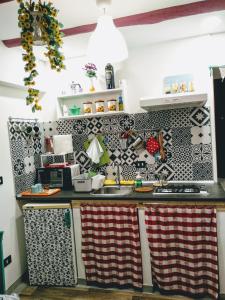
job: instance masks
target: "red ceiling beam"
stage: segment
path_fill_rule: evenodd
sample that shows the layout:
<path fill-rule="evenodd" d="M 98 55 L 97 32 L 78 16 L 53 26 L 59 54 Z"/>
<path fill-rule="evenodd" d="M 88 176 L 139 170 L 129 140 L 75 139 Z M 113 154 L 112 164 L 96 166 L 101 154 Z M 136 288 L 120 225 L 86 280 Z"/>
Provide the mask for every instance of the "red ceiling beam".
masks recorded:
<path fill-rule="evenodd" d="M 153 24 L 169 20 L 192 15 L 207 13 L 218 11 L 225 10 L 225 0 L 207 0 L 203 1 L 165 8 L 144 13 L 113 19 L 117 27 L 123 27 L 127 26 L 140 25 Z M 84 25 L 75 27 L 62 30 L 66 36 L 70 36 L 85 33 L 92 32 L 95 28 L 97 24 L 88 24 Z M 20 45 L 20 38 L 11 39 L 5 40 L 2 42 L 8 47 L 15 47 Z"/>

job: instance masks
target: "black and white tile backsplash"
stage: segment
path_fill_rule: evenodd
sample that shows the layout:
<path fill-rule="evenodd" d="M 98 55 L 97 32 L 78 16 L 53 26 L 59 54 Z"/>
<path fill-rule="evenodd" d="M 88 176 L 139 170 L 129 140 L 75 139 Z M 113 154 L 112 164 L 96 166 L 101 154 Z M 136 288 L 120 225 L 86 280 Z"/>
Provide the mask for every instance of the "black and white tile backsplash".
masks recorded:
<path fill-rule="evenodd" d="M 136 114 L 97 118 L 90 118 L 78 120 L 62 120 L 51 123 L 44 123 L 44 130 L 46 135 L 61 134 L 72 134 L 74 150 L 77 162 L 81 165 L 81 169 L 84 173 L 90 169 L 91 162 L 86 153 L 83 145 L 90 135 L 97 134 L 102 134 L 111 162 L 108 166 L 100 168 L 108 175 L 108 178 L 113 179 L 116 175 L 116 171 L 112 164 L 117 162 L 120 166 L 121 174 L 124 179 L 134 179 L 137 171 L 140 171 L 143 177 L 147 180 L 154 180 L 154 174 L 160 173 L 164 173 L 169 180 L 212 180 L 213 178 L 210 114 L 208 106 L 200 108 L 191 108 L 177 109 L 165 111 L 155 111 L 148 113 L 140 113 Z M 145 142 L 151 135 L 157 136 L 159 129 L 163 131 L 164 145 L 167 155 L 166 161 L 162 162 L 158 161 L 145 150 L 139 153 L 132 147 L 132 139 L 128 141 L 126 150 L 121 146 L 120 139 L 121 133 L 128 130 L 132 130 L 137 133 Z M 145 162 L 145 167 L 140 169 L 136 167 L 139 160 Z"/>
<path fill-rule="evenodd" d="M 12 120 L 8 122 L 11 156 L 16 194 L 29 188 L 34 184 L 35 180 L 35 169 L 40 166 L 40 155 L 42 152 L 42 129 L 39 123 L 35 121 L 25 122 L 27 121 L 16 121 Z M 30 129 L 31 134 L 27 134 Z"/>
<path fill-rule="evenodd" d="M 112 164 L 117 162 L 120 166 L 121 177 L 125 179 L 135 179 L 137 171 L 140 171 L 144 179 L 149 180 L 155 180 L 154 174 L 161 173 L 166 174 L 168 180 L 213 180 L 212 154 L 210 116 L 209 108 L 203 107 L 201 108 L 191 108 L 177 109 L 165 111 L 156 111 L 148 113 L 138 113 L 138 114 L 91 118 L 77 120 L 71 119 L 43 123 L 42 128 L 43 136 L 52 136 L 56 134 L 72 134 L 73 138 L 73 145 L 76 161 L 81 165 L 81 172 L 87 172 L 91 166 L 91 162 L 86 153 L 84 147 L 84 142 L 91 136 L 95 134 L 100 134 L 104 137 L 104 141 L 111 161 L 109 165 L 100 168 L 110 179 L 114 179 L 116 175 L 116 171 Z M 40 165 L 40 155 L 42 151 L 43 143 L 43 139 L 39 136 L 33 137 L 29 139 L 18 131 L 18 122 L 9 122 L 9 128 L 11 149 L 13 168 L 17 193 L 29 187 L 34 183 L 35 174 L 34 169 Z M 134 130 L 145 142 L 151 135 L 156 136 L 161 129 L 163 133 L 165 150 L 167 154 L 167 159 L 162 162 L 157 160 L 145 150 L 138 153 L 132 146 L 133 140 L 128 138 L 126 150 L 122 147 L 120 138 L 122 133 L 128 130 Z M 138 162 L 144 162 L 144 167 L 138 169 Z M 35 127 L 35 123 L 27 123 Z"/>

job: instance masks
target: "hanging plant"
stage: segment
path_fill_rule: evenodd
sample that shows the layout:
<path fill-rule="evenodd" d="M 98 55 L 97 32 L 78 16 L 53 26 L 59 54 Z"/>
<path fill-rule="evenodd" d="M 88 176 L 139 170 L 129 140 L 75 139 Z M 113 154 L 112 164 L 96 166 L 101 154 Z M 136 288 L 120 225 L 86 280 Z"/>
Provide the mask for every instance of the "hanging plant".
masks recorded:
<path fill-rule="evenodd" d="M 50 2 L 43 2 L 40 0 L 36 3 L 33 1 L 16 0 L 19 4 L 18 15 L 18 25 L 21 29 L 21 45 L 25 53 L 23 53 L 23 60 L 26 62 L 24 70 L 30 74 L 24 78 L 24 83 L 28 88 L 28 93 L 26 100 L 27 105 L 32 105 L 32 112 L 43 109 L 39 103 L 40 91 L 34 88 L 35 84 L 35 79 L 38 75 L 36 68 L 36 58 L 34 54 L 33 47 L 36 45 L 46 45 L 46 51 L 45 55 L 49 60 L 51 68 L 59 72 L 63 69 L 65 69 L 64 60 L 65 59 L 63 55 L 60 51 L 63 42 L 62 39 L 63 34 L 59 31 L 63 26 L 56 18 L 58 12 Z"/>

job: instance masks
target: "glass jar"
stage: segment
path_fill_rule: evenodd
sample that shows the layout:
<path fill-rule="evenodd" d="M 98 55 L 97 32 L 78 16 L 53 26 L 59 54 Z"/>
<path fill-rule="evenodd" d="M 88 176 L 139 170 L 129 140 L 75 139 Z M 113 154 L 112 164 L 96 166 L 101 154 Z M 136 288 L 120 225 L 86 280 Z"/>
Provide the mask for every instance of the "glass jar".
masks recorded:
<path fill-rule="evenodd" d="M 92 102 L 84 102 L 83 104 L 83 108 L 84 114 L 88 114 L 92 113 Z"/>
<path fill-rule="evenodd" d="M 96 113 L 104 112 L 105 108 L 104 110 L 104 100 L 97 100 L 95 101 Z"/>
<path fill-rule="evenodd" d="M 117 103 L 116 99 L 112 99 L 107 101 L 108 107 L 108 111 L 116 111 L 117 109 Z"/>

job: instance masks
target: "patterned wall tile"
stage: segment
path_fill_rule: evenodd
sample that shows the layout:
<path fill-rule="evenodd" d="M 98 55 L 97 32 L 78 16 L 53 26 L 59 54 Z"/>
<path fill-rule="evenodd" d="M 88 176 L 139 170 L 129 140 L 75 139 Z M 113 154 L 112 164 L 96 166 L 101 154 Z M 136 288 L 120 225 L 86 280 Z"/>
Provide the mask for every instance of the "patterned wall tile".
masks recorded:
<path fill-rule="evenodd" d="M 172 148 L 173 156 L 173 160 L 176 164 L 185 163 L 191 163 L 192 161 L 192 150 L 191 145 L 187 145 L 185 146 L 175 146 Z"/>
<path fill-rule="evenodd" d="M 99 118 L 93 118 L 87 119 L 87 133 L 90 134 L 97 134 L 102 132 L 103 122 L 102 123 L 102 118 L 98 117 Z"/>
<path fill-rule="evenodd" d="M 212 180 L 213 178 L 213 170 L 212 163 L 193 163 L 193 179 L 196 180 Z"/>
<path fill-rule="evenodd" d="M 14 178 L 15 190 L 16 194 L 17 194 L 28 189 L 34 184 L 35 180 L 36 173 L 30 173 L 28 174 L 24 174 L 20 176 L 15 176 Z"/>
<path fill-rule="evenodd" d="M 212 149 L 211 144 L 206 145 L 202 144 L 198 144 L 200 145 L 193 145 L 192 148 L 192 157 L 193 163 L 199 163 L 212 162 Z"/>
<path fill-rule="evenodd" d="M 137 161 L 138 157 L 136 153 L 133 148 L 132 146 L 131 148 L 129 148 L 125 150 L 121 150 L 121 163 L 123 166 L 126 165 L 135 165 L 133 164 Z"/>
<path fill-rule="evenodd" d="M 20 176 L 24 174 L 25 174 L 25 170 L 24 159 L 18 158 L 14 160 L 13 165 L 14 176 Z"/>
<path fill-rule="evenodd" d="M 110 132 L 112 133 L 119 132 L 121 131 L 119 122 L 120 118 L 118 116 L 115 116 L 111 117 L 103 117 L 102 120 L 102 131 L 105 133 Z"/>
<path fill-rule="evenodd" d="M 123 169 L 121 174 L 123 179 L 126 180 L 133 180 L 135 179 L 137 174 L 136 175 L 137 170 L 136 170 L 135 166 L 130 166 L 127 165 L 123 166 Z"/>
<path fill-rule="evenodd" d="M 74 152 L 80 151 L 84 151 L 85 150 L 84 148 L 84 144 L 88 139 L 88 135 L 86 134 L 82 134 L 84 135 L 72 135 L 73 147 Z"/>
<path fill-rule="evenodd" d="M 190 116 L 191 108 L 185 108 L 181 109 L 175 109 L 171 110 L 171 127 L 190 127 L 191 125 Z"/>
<path fill-rule="evenodd" d="M 172 129 L 168 128 L 164 129 L 162 129 L 163 139 L 163 145 L 164 147 L 168 147 L 172 146 Z"/>
<path fill-rule="evenodd" d="M 79 120 L 75 120 L 73 123 L 73 134 L 79 135 L 88 134 L 88 130 L 87 126 L 88 124 L 88 120 L 86 119 L 81 119 Z"/>
<path fill-rule="evenodd" d="M 122 116 L 121 116 L 119 120 L 120 130 L 123 131 L 127 131 L 135 128 L 135 120 L 134 115 L 124 115 Z"/>
<path fill-rule="evenodd" d="M 108 134 L 104 136 L 104 144 L 106 145 L 107 149 L 120 149 L 121 147 L 119 136 L 119 134 L 117 133 L 108 133 Z"/>
<path fill-rule="evenodd" d="M 116 163 L 121 164 L 121 150 L 119 149 L 109 149 L 108 152 L 111 162 L 112 163 Z"/>
<path fill-rule="evenodd" d="M 106 169 L 106 175 L 107 179 L 112 180 L 116 180 L 117 178 L 117 166 L 107 166 Z M 119 166 L 120 176 L 122 172 L 122 166 Z"/>
<path fill-rule="evenodd" d="M 149 181 L 153 181 L 155 180 L 156 164 L 150 164 L 152 165 L 147 165 L 146 169 L 144 170 L 146 171 L 142 171 L 141 174 L 142 178 L 145 180 Z"/>
<path fill-rule="evenodd" d="M 56 122 L 57 124 L 57 131 L 59 135 L 64 135 L 73 133 L 73 120 L 60 120 Z"/>
<path fill-rule="evenodd" d="M 50 122 L 43 122 L 43 133 L 45 137 L 52 137 L 53 135 L 57 135 L 58 133 L 57 127 L 57 123 L 55 120 L 54 122 L 48 121 Z"/>
<path fill-rule="evenodd" d="M 90 164 L 90 159 L 86 153 L 87 152 L 81 151 L 77 152 L 75 152 L 75 155 L 76 163 L 78 163 L 82 166 L 80 167 L 85 167 Z"/>
<path fill-rule="evenodd" d="M 149 165 L 155 164 L 155 157 L 148 152 L 147 150 L 144 150 L 140 152 L 138 156 L 138 160 L 143 161 L 147 163 Z"/>
<path fill-rule="evenodd" d="M 203 126 L 201 127 L 195 126 L 191 128 L 191 142 L 193 145 L 198 144 L 210 144 L 211 142 L 211 130 L 210 126 Z"/>
<path fill-rule="evenodd" d="M 165 163 L 160 164 L 156 163 L 156 170 L 155 168 L 156 174 L 164 174 L 167 180 L 173 180 L 174 178 L 174 174 L 175 176 L 174 170 L 172 164 L 163 164 Z"/>
<path fill-rule="evenodd" d="M 172 138 L 173 146 L 179 146 L 184 145 L 182 146 L 190 145 L 191 143 L 191 128 L 189 127 L 181 127 L 177 128 L 173 128 L 172 131 Z"/>
<path fill-rule="evenodd" d="M 136 114 L 135 115 L 135 130 L 142 130 L 149 129 L 149 115 L 146 113 L 138 113 Z"/>
<path fill-rule="evenodd" d="M 149 126 L 151 123 L 151 127 L 148 129 L 156 129 L 156 130 L 164 128 L 170 128 L 171 126 L 171 111 L 169 110 L 167 111 L 155 111 L 148 113 L 149 117 Z"/>
<path fill-rule="evenodd" d="M 186 163 L 188 162 L 182 163 L 177 163 L 176 160 L 174 160 L 176 163 L 173 164 L 173 168 L 175 173 L 174 176 L 174 180 L 181 181 L 189 181 L 193 180 L 193 176 L 192 163 Z"/>
<path fill-rule="evenodd" d="M 35 167 L 34 156 L 28 156 L 24 158 L 24 169 L 26 174 L 34 173 L 35 171 Z"/>
<path fill-rule="evenodd" d="M 12 162 L 13 164 L 18 160 L 16 159 L 20 159 L 23 160 L 24 156 L 24 144 L 22 140 L 15 141 L 17 140 L 12 139 L 10 143 L 11 149 L 11 154 Z"/>
<path fill-rule="evenodd" d="M 192 125 L 196 126 L 202 126 L 209 125 L 210 123 L 210 112 L 208 107 L 201 107 L 199 108 L 194 108 L 191 110 L 190 119 Z"/>

